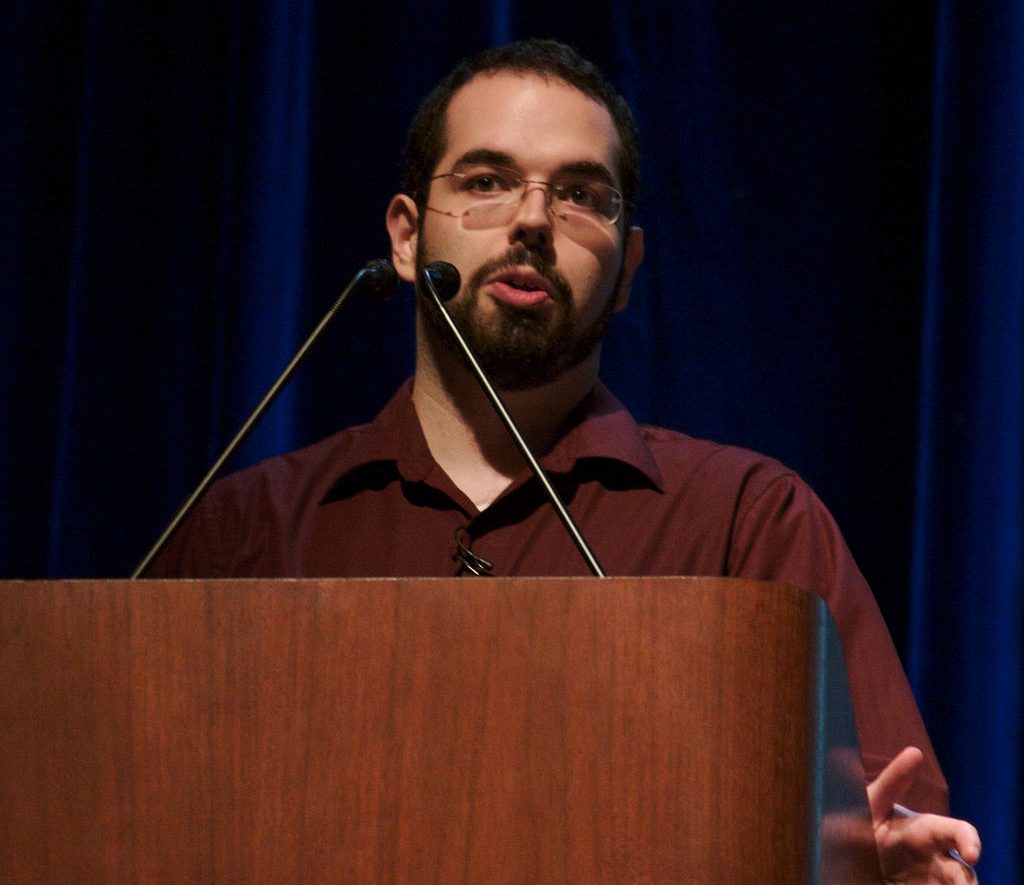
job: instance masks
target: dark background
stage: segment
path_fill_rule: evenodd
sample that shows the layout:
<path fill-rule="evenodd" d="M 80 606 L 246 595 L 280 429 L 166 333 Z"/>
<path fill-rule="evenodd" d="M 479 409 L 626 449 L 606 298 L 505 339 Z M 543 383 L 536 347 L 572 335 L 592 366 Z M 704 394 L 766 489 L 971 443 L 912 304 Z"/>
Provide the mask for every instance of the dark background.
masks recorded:
<path fill-rule="evenodd" d="M 605 380 L 639 418 L 767 452 L 798 469 L 835 513 L 893 631 L 952 786 L 954 812 L 979 822 L 986 842 L 985 879 L 1012 882 L 1020 862 L 1021 660 L 1024 534 L 1024 13 L 1008 4 L 977 8 L 956 2 L 818 4 L 624 1 L 396 3 L 345 10 L 324 0 L 224 4 L 95 2 L 62 8 L 15 0 L 0 38 L 3 67 L 0 366 L 0 577 L 126 576 L 351 275 L 369 259 L 389 254 L 382 213 L 397 184 L 405 127 L 423 93 L 464 54 L 518 36 L 556 36 L 600 63 L 632 103 L 645 147 L 638 221 L 646 230 L 647 254 L 629 310 L 617 318 L 605 350 Z M 411 369 L 411 291 L 385 305 L 353 300 L 234 463 L 234 468 L 371 417 Z"/>

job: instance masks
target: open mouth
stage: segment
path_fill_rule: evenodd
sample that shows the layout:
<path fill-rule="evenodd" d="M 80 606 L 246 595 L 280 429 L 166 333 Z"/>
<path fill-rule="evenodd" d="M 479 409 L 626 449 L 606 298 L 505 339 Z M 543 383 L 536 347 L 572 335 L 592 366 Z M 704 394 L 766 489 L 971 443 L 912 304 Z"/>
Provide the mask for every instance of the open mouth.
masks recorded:
<path fill-rule="evenodd" d="M 492 296 L 501 301 L 517 307 L 531 307 L 539 305 L 551 299 L 552 286 L 541 274 L 531 269 L 517 268 L 498 273 L 487 282 L 486 287 Z"/>

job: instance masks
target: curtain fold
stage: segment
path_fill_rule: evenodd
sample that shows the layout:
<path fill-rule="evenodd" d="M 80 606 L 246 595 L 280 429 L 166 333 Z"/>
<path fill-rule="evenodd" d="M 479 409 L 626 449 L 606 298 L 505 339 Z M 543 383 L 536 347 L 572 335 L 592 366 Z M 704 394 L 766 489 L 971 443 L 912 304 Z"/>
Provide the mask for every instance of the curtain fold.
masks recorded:
<path fill-rule="evenodd" d="M 943 3 L 936 45 L 936 83 L 922 379 L 921 433 L 916 516 L 910 673 L 928 720 L 937 723 L 932 737 L 946 765 L 959 812 L 975 821 L 987 842 L 984 870 L 995 881 L 1015 881 L 1024 860 L 1019 848 L 1022 774 L 1022 704 L 1024 600 L 1024 12 L 1010 4 L 981 10 L 961 3 Z"/>

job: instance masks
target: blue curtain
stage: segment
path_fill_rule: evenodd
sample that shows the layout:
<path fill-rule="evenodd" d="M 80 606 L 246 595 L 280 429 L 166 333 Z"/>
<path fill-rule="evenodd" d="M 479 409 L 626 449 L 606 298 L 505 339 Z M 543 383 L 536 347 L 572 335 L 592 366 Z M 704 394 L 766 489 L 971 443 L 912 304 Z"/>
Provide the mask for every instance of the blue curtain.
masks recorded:
<path fill-rule="evenodd" d="M 942 724 L 935 732 L 936 749 L 947 766 L 960 811 L 974 820 L 988 840 L 986 867 L 1006 872 L 992 879 L 1015 882 L 1013 850 L 1020 838 L 1022 767 L 1022 634 L 1024 630 L 1024 319 L 1024 10 L 1014 4 L 981 10 L 970 4 L 947 2 L 941 6 L 936 45 L 936 74 L 923 347 L 921 428 L 914 543 L 913 624 L 910 647 L 911 675 L 927 719 Z"/>
<path fill-rule="evenodd" d="M 950 779 L 954 811 L 981 823 L 986 843 L 982 872 L 987 881 L 1017 881 L 1020 856 L 1024 384 L 1024 11 L 1007 3 L 983 10 L 953 0 L 832 6 L 627 0 L 407 2 L 349 8 L 322 0 L 151 3 L 97 0 L 57 13 L 46 4 L 12 0 L 1 29 L 0 208 L 0 576 L 9 577 L 127 575 L 343 285 L 368 259 L 388 254 L 382 211 L 397 186 L 405 127 L 423 91 L 465 53 L 518 36 L 554 36 L 575 44 L 607 70 L 633 103 L 645 146 L 638 221 L 646 228 L 648 252 L 629 310 L 616 318 L 605 352 L 605 378 L 638 417 L 767 452 L 801 471 L 835 513 L 891 625 Z M 353 300 L 232 466 L 292 448 L 372 415 L 411 368 L 411 292 L 386 305 Z"/>

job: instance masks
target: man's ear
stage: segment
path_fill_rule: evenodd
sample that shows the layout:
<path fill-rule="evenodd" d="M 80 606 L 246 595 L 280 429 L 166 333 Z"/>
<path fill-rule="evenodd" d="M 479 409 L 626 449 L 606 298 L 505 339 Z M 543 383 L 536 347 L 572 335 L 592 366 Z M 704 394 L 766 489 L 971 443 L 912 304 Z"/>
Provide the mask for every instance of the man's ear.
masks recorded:
<path fill-rule="evenodd" d="M 630 228 L 626 235 L 623 260 L 622 271 L 617 290 L 614 296 L 615 300 L 614 310 L 617 312 L 622 310 L 627 306 L 630 295 L 633 276 L 642 262 L 644 254 L 644 243 L 643 232 L 641 228 L 635 226 Z"/>
<path fill-rule="evenodd" d="M 418 210 L 412 198 L 405 194 L 398 194 L 393 197 L 388 206 L 386 216 L 386 223 L 392 246 L 392 261 L 400 278 L 407 282 L 415 282 L 418 238 Z"/>

